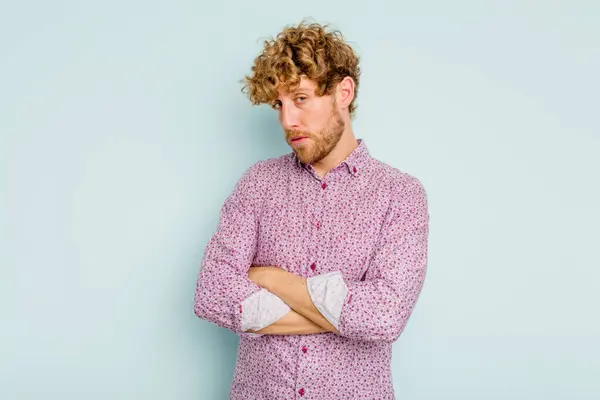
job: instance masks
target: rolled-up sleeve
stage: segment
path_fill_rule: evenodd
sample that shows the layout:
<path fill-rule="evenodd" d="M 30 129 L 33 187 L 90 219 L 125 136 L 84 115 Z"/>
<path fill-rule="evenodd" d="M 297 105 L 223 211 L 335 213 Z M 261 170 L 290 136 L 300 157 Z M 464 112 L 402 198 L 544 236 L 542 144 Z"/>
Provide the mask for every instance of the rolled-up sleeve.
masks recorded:
<path fill-rule="evenodd" d="M 340 271 L 336 271 L 314 276 L 307 279 L 307 288 L 312 301 L 316 309 L 337 329 L 339 329 L 339 322 L 340 316 L 348 290 L 348 288 Z"/>
<path fill-rule="evenodd" d="M 258 331 L 274 323 L 283 317 L 292 309 L 278 297 L 266 289 L 263 289 L 258 292 L 245 299 L 242 303 L 242 331 L 249 331 L 247 330 Z"/>
<path fill-rule="evenodd" d="M 422 288 L 426 274 L 429 226 L 429 217 L 426 193 L 421 183 L 413 176 L 395 196 L 387 214 L 373 255 L 363 280 L 350 281 L 344 280 L 340 271 L 310 278 L 307 283 L 308 289 L 315 306 L 339 331 L 342 336 L 357 340 L 394 342 L 399 338 L 413 310 Z"/>

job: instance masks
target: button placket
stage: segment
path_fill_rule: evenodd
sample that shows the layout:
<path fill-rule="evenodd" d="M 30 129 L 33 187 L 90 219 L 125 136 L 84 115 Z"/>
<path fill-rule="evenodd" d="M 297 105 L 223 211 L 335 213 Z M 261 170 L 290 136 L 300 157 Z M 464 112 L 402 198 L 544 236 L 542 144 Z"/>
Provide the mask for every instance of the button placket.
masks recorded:
<path fill-rule="evenodd" d="M 307 391 L 307 387 L 305 385 L 309 384 L 306 378 L 306 374 L 310 368 L 308 362 L 309 359 L 307 354 L 308 350 L 308 345 L 303 342 L 299 342 L 299 348 L 298 357 L 300 357 L 298 364 L 298 376 L 296 382 L 296 387 L 299 397 L 305 396 Z"/>
<path fill-rule="evenodd" d="M 321 193 L 314 192 L 314 211 L 311 215 L 310 225 L 312 225 L 312 229 L 310 229 L 312 240 L 309 246 L 308 257 L 308 264 L 305 265 L 307 276 L 314 275 L 316 268 L 316 263 L 314 260 L 318 260 L 319 254 L 320 233 L 322 225 L 324 202 L 324 198 Z M 323 189 L 327 188 L 327 183 L 321 180 L 321 190 L 318 191 L 323 193 Z"/>

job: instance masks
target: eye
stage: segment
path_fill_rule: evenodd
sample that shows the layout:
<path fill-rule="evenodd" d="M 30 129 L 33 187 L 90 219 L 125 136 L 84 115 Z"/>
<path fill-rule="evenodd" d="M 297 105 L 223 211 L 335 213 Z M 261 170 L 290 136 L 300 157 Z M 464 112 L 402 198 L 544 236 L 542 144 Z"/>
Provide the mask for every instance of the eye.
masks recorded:
<path fill-rule="evenodd" d="M 307 99 L 307 97 L 302 95 L 295 98 L 296 102 L 301 103 L 305 102 Z"/>
<path fill-rule="evenodd" d="M 280 109 L 281 107 L 281 102 L 278 100 L 274 101 L 276 102 L 271 103 L 271 107 L 276 110 Z"/>

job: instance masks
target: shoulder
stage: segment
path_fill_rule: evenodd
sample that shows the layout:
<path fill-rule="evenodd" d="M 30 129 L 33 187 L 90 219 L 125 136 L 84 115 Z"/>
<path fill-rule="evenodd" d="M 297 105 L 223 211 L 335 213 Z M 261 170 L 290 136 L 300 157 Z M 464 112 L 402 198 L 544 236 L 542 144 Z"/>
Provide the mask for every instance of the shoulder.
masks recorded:
<path fill-rule="evenodd" d="M 371 159 L 371 167 L 382 184 L 393 194 L 395 198 L 399 198 L 422 197 L 426 196 L 426 191 L 424 186 L 420 179 L 413 175 L 391 165 L 376 159 Z"/>
<path fill-rule="evenodd" d="M 257 161 L 253 164 L 246 170 L 245 175 L 249 175 L 255 177 L 264 177 L 264 174 L 267 174 L 279 171 L 290 166 L 293 162 L 292 154 L 285 154 L 280 156 L 264 159 Z"/>
<path fill-rule="evenodd" d="M 294 161 L 292 155 L 293 154 L 283 154 L 285 155 L 260 160 L 255 162 L 247 168 L 242 176 L 242 180 L 259 182 L 264 180 L 269 177 L 290 167 Z"/>
<path fill-rule="evenodd" d="M 379 187 L 382 192 L 382 196 L 387 199 L 389 216 L 402 216 L 402 218 L 417 219 L 423 221 L 427 221 L 429 217 L 428 202 L 427 194 L 424 186 L 420 179 L 413 175 L 376 159 L 371 159 L 371 168 L 373 168 L 375 180 L 379 182 Z"/>
<path fill-rule="evenodd" d="M 236 185 L 236 192 L 252 193 L 258 195 L 267 191 L 268 190 L 267 186 L 273 181 L 273 178 L 284 171 L 288 170 L 295 160 L 293 158 L 289 153 L 281 156 L 260 160 L 255 162 L 247 168 L 239 179 Z"/>

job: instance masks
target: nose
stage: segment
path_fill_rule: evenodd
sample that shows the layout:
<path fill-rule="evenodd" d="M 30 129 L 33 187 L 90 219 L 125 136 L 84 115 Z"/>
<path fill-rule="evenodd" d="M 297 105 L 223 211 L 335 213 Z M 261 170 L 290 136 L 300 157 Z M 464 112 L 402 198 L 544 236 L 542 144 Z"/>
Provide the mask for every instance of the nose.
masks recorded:
<path fill-rule="evenodd" d="M 287 103 L 283 103 L 280 108 L 280 113 L 279 118 L 283 129 L 287 130 L 298 129 L 299 127 L 298 109 L 292 104 Z"/>

